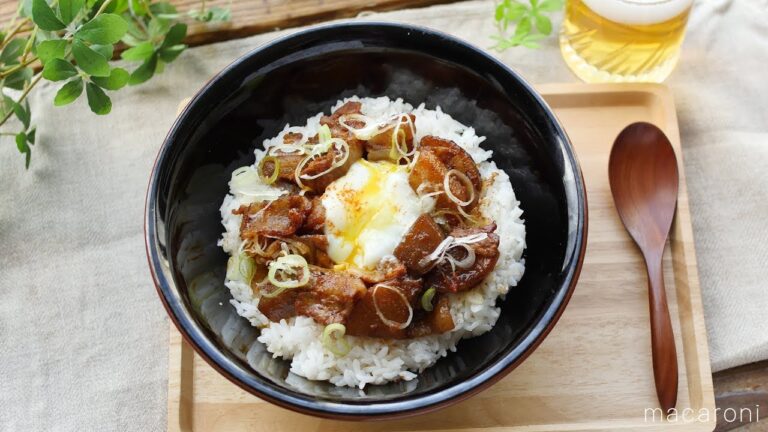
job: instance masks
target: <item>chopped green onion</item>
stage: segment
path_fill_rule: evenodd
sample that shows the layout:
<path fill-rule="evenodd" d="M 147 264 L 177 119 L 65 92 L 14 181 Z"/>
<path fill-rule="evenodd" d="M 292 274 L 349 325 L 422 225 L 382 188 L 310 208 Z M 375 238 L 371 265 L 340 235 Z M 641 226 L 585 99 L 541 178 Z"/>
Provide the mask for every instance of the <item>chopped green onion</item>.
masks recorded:
<path fill-rule="evenodd" d="M 231 256 L 228 261 L 227 266 L 227 272 L 226 277 L 230 280 L 238 280 L 250 284 L 251 281 L 255 273 L 255 263 L 252 258 L 245 253 L 239 253 L 241 254 Z"/>
<path fill-rule="evenodd" d="M 280 162 L 276 157 L 272 156 L 263 157 L 259 163 L 258 169 L 258 173 L 263 182 L 268 185 L 274 183 L 277 179 L 279 174 L 280 168 Z M 273 170 L 272 174 L 268 178 L 264 174 L 264 169 L 267 163 L 272 162 L 273 166 Z"/>
<path fill-rule="evenodd" d="M 330 130 L 329 126 L 324 124 L 325 125 L 320 126 L 320 127 L 318 131 L 318 141 L 319 143 L 323 143 L 331 140 L 332 138 L 331 130 Z"/>
<path fill-rule="evenodd" d="M 422 308 L 427 312 L 431 312 L 433 309 L 432 301 L 436 293 L 436 287 L 431 287 L 426 290 L 422 296 L 421 301 Z"/>
<path fill-rule="evenodd" d="M 250 284 L 251 281 L 255 273 L 255 264 L 252 258 L 245 254 L 241 254 L 239 262 L 239 270 L 240 274 L 243 278 L 246 283 Z"/>
<path fill-rule="evenodd" d="M 271 187 L 267 187 L 259 174 L 258 170 L 250 166 L 244 166 L 233 171 L 229 185 L 232 194 L 238 195 L 243 199 L 245 203 L 250 203 L 260 201 L 272 201 L 287 193 L 287 191 L 277 188 Z"/>
<path fill-rule="evenodd" d="M 338 356 L 343 356 L 350 352 L 350 346 L 344 338 L 346 328 L 343 324 L 337 323 L 326 325 L 322 335 L 322 344 L 327 350 Z"/>
<path fill-rule="evenodd" d="M 308 283 L 310 278 L 310 272 L 308 264 L 305 258 L 299 255 L 293 254 L 289 254 L 278 258 L 270 263 L 267 278 L 270 283 L 279 289 L 269 292 L 261 292 L 262 297 L 273 298 L 280 294 L 286 290 L 302 287 Z"/>

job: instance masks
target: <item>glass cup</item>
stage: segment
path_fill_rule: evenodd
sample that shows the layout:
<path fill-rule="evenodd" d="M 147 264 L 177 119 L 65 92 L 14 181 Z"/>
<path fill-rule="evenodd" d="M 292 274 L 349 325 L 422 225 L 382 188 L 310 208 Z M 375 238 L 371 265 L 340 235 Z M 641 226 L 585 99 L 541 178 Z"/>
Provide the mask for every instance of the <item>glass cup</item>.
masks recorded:
<path fill-rule="evenodd" d="M 560 35 L 561 52 L 566 63 L 577 76 L 587 82 L 661 82 L 669 76 L 677 62 L 693 0 L 566 0 L 565 15 Z"/>

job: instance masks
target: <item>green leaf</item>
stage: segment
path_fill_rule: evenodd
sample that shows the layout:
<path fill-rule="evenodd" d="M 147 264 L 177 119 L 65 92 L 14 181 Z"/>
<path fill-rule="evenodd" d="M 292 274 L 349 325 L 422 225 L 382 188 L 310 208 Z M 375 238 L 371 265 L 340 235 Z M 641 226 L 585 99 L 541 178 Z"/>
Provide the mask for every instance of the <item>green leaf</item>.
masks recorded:
<path fill-rule="evenodd" d="M 142 16 L 147 15 L 148 7 L 146 1 L 142 0 L 130 0 L 130 8 L 133 13 L 137 16 Z"/>
<path fill-rule="evenodd" d="M 22 105 L 14 101 L 13 105 L 13 109 L 15 116 L 21 121 L 23 125 L 25 130 L 29 128 L 31 118 L 31 114 L 29 110 L 28 104 Z"/>
<path fill-rule="evenodd" d="M 109 90 L 118 90 L 123 87 L 127 84 L 130 78 L 130 74 L 124 69 L 120 68 L 114 68 L 111 72 L 109 77 L 94 77 L 90 80 L 94 83 L 100 87 Z"/>
<path fill-rule="evenodd" d="M 173 62 L 188 46 L 181 44 L 162 49 L 159 52 L 160 59 L 168 63 Z"/>
<path fill-rule="evenodd" d="M 107 59 L 107 60 L 111 60 L 113 55 L 114 48 L 112 44 L 102 45 L 95 44 L 90 46 L 91 49 L 97 52 Z"/>
<path fill-rule="evenodd" d="M 500 22 L 503 18 L 505 14 L 506 8 L 505 10 L 505 6 L 502 2 L 496 6 L 495 13 L 495 20 Z"/>
<path fill-rule="evenodd" d="M 189 16 L 197 21 L 202 22 L 208 22 L 212 20 L 213 16 L 212 12 L 208 11 L 203 11 L 195 9 L 188 11 Z"/>
<path fill-rule="evenodd" d="M 167 2 L 156 2 L 158 3 L 153 3 L 149 5 L 150 10 L 154 15 L 167 14 L 177 14 L 177 9 L 171 3 Z"/>
<path fill-rule="evenodd" d="M 550 19 L 546 16 L 542 15 L 536 15 L 535 18 L 536 27 L 538 31 L 545 35 L 549 35 L 552 31 L 552 23 Z"/>
<path fill-rule="evenodd" d="M 519 44 L 527 48 L 534 49 L 540 48 L 540 45 L 536 41 L 546 38 L 546 35 L 540 34 L 529 34 L 524 37 L 520 40 Z"/>
<path fill-rule="evenodd" d="M 77 69 L 69 62 L 62 59 L 52 59 L 45 63 L 44 66 L 42 76 L 46 79 L 52 81 L 59 81 L 67 79 L 77 75 Z"/>
<path fill-rule="evenodd" d="M 105 57 L 87 46 L 79 40 L 73 40 L 72 50 L 73 54 L 79 68 L 90 75 L 95 76 L 109 76 L 110 70 L 108 63 Z"/>
<path fill-rule="evenodd" d="M 20 63 L 18 57 L 21 56 L 27 42 L 27 38 L 16 38 L 12 40 L 5 46 L 0 54 L 0 62 L 1 62 L 7 65 Z"/>
<path fill-rule="evenodd" d="M 160 48 L 165 48 L 180 44 L 182 43 L 185 37 L 187 32 L 187 28 L 186 24 L 181 23 L 177 23 L 171 27 L 168 31 L 164 40 Z"/>
<path fill-rule="evenodd" d="M 530 33 L 532 29 L 532 25 L 530 17 L 524 17 L 518 22 L 515 32 L 514 36 L 522 36 L 526 35 Z"/>
<path fill-rule="evenodd" d="M 122 58 L 128 61 L 145 61 L 153 54 L 154 50 L 153 44 L 148 41 L 135 46 L 135 47 L 128 49 L 121 54 Z"/>
<path fill-rule="evenodd" d="M 103 90 L 93 83 L 88 83 L 86 86 L 86 91 L 88 103 L 91 111 L 98 115 L 107 115 L 111 110 L 112 104 L 110 99 Z"/>
<path fill-rule="evenodd" d="M 142 43 L 143 43 L 144 39 L 143 37 L 136 37 L 133 35 L 129 33 L 128 33 L 122 38 L 122 42 L 131 47 L 136 46 Z"/>
<path fill-rule="evenodd" d="M 85 41 L 95 44 L 113 44 L 119 41 L 127 32 L 128 26 L 125 20 L 118 15 L 112 14 L 102 14 L 87 22 L 75 32 L 74 36 L 79 39 Z"/>
<path fill-rule="evenodd" d="M 509 8 L 505 16 L 505 19 L 510 22 L 515 22 L 522 18 L 527 11 L 527 9 L 521 5 L 519 7 L 513 8 Z"/>
<path fill-rule="evenodd" d="M 116 0 L 111 2 L 105 10 L 106 13 L 122 14 L 122 13 L 127 11 L 129 8 L 128 0 Z"/>
<path fill-rule="evenodd" d="M 13 110 L 13 106 L 17 103 L 11 98 L 7 95 L 3 93 L 0 102 L 0 117 L 3 117 Z"/>
<path fill-rule="evenodd" d="M 131 74 L 129 81 L 129 85 L 135 85 L 140 84 L 150 79 L 154 74 L 157 67 L 158 60 L 158 56 L 156 54 L 151 56 L 151 57 L 135 70 Z"/>
<path fill-rule="evenodd" d="M 41 30 L 52 31 L 56 31 L 64 29 L 67 26 L 56 16 L 54 12 L 45 0 L 32 0 L 32 5 L 31 12 L 33 21 Z"/>
<path fill-rule="evenodd" d="M 85 0 L 59 0 L 58 8 L 61 19 L 64 24 L 68 24 L 72 22 L 78 15 L 85 5 Z"/>
<path fill-rule="evenodd" d="M 165 35 L 169 30 L 170 25 L 168 21 L 162 19 L 154 18 L 150 20 L 148 27 L 149 38 L 151 39 L 158 38 Z"/>
<path fill-rule="evenodd" d="M 31 128 L 27 133 L 27 141 L 30 145 L 34 145 L 35 144 L 36 134 L 36 128 Z"/>
<path fill-rule="evenodd" d="M 26 67 L 19 70 L 6 77 L 4 82 L 4 86 L 12 89 L 19 90 L 23 90 L 26 83 L 30 81 L 33 75 L 33 72 L 31 68 Z"/>
<path fill-rule="evenodd" d="M 60 88 L 56 95 L 54 99 L 54 106 L 60 106 L 66 105 L 77 99 L 81 94 L 83 90 L 83 83 L 82 78 L 78 77 L 70 81 Z"/>
<path fill-rule="evenodd" d="M 212 17 L 210 21 L 215 22 L 225 22 L 231 20 L 231 12 L 229 8 L 225 8 L 216 6 L 212 6 L 209 10 L 212 13 Z"/>
<path fill-rule="evenodd" d="M 128 25 L 127 33 L 123 36 L 122 41 L 130 46 L 136 46 L 142 43 L 147 39 L 147 35 L 143 29 L 139 27 L 135 20 L 132 19 L 127 21 Z"/>
<path fill-rule="evenodd" d="M 25 162 L 25 169 L 28 169 L 29 167 L 31 156 L 31 150 L 27 143 L 27 135 L 23 132 L 19 132 L 21 133 L 16 134 L 15 139 L 19 152 L 26 155 Z"/>
<path fill-rule="evenodd" d="M 47 40 L 39 43 L 36 48 L 36 54 L 43 64 L 52 59 L 63 59 L 65 56 L 65 52 L 67 41 L 59 39 L 57 40 Z"/>
<path fill-rule="evenodd" d="M 200 22 L 222 22 L 230 20 L 231 16 L 231 13 L 229 9 L 216 6 L 206 9 L 205 11 L 196 9 L 189 10 L 187 14 L 192 18 Z M 503 11 L 504 4 L 499 5 Z"/>
<path fill-rule="evenodd" d="M 537 10 L 545 12 L 551 12 L 559 10 L 563 7 L 563 0 L 545 0 L 538 4 Z"/>

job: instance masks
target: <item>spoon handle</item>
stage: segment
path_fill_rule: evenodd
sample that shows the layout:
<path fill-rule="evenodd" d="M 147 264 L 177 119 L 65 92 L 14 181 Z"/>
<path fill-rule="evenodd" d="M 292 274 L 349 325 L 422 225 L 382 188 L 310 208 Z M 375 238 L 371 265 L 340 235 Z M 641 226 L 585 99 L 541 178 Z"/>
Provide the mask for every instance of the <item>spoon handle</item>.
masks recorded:
<path fill-rule="evenodd" d="M 657 395 L 662 409 L 667 413 L 676 405 L 678 386 L 678 370 L 675 343 L 665 291 L 661 261 L 662 251 L 645 257 L 649 280 L 649 298 L 653 368 Z"/>

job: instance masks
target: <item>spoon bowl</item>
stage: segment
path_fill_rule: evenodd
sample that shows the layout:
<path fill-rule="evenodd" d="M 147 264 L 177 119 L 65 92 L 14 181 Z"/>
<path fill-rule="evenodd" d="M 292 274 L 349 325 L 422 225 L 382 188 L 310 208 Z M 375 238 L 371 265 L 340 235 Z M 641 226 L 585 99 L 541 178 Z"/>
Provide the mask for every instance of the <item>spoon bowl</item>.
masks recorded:
<path fill-rule="evenodd" d="M 679 176 L 675 154 L 669 139 L 659 128 L 649 123 L 639 122 L 627 126 L 616 138 L 609 158 L 609 177 L 612 194 L 621 220 L 643 254 L 646 263 L 649 281 L 649 298 L 654 376 L 658 399 L 664 412 L 669 412 L 676 404 L 678 384 L 678 370 L 675 344 L 663 280 L 662 257 L 676 207 L 679 182 Z"/>

